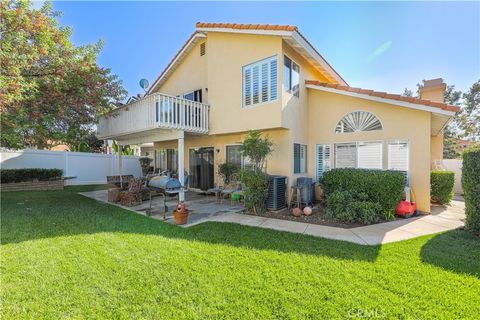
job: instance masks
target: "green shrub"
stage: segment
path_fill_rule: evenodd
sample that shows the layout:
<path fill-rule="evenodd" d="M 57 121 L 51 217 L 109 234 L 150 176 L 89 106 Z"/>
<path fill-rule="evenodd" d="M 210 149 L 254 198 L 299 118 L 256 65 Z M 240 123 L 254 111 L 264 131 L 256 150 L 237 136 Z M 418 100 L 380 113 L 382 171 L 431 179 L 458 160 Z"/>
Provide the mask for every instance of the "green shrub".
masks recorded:
<path fill-rule="evenodd" d="M 365 193 L 368 197 L 368 201 L 379 204 L 383 211 L 382 216 L 386 219 L 390 219 L 394 217 L 395 207 L 402 198 L 404 190 L 404 173 L 399 171 L 344 168 L 339 169 L 333 169 L 324 173 L 321 182 L 327 199 L 334 191 L 347 191 L 361 193 Z"/>
<path fill-rule="evenodd" d="M 480 233 L 480 146 L 470 148 L 464 151 L 462 155 L 463 160 L 462 171 L 462 187 L 465 199 L 466 227 L 469 230 L 476 233 Z"/>
<path fill-rule="evenodd" d="M 431 199 L 442 204 L 449 204 L 453 196 L 453 192 L 455 176 L 453 171 L 444 171 L 436 170 L 431 172 Z"/>
<path fill-rule="evenodd" d="M 356 222 L 360 222 L 364 224 L 369 224 L 380 221 L 382 218 L 386 218 L 382 215 L 382 208 L 380 204 L 368 200 L 368 195 L 365 193 L 360 193 L 353 191 L 338 190 L 332 193 L 327 197 L 325 216 L 339 221 L 349 223 Z"/>
<path fill-rule="evenodd" d="M 62 178 L 63 171 L 60 169 L 53 169 L 31 168 L 26 169 L 0 169 L 1 183 L 20 182 L 36 180 L 44 181 L 47 180 L 54 180 Z"/>
<path fill-rule="evenodd" d="M 245 205 L 246 209 L 257 214 L 265 211 L 268 191 L 268 175 L 262 171 L 246 170 L 242 170 L 240 175 L 241 181 L 245 187 L 244 194 L 245 201 Z"/>

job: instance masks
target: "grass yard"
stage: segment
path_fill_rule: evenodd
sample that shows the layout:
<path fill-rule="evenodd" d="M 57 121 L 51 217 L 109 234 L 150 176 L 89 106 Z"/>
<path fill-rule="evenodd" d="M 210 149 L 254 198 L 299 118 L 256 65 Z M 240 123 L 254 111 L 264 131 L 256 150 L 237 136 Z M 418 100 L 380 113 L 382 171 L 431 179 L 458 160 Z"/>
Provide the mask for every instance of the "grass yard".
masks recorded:
<path fill-rule="evenodd" d="M 231 224 L 208 223 L 185 229 L 173 226 L 80 196 L 76 192 L 88 188 L 77 187 L 57 192 L 19 192 L 2 194 L 1 253 L 1 319 L 115 318 L 186 319 L 228 318 L 237 319 L 335 319 L 355 318 L 438 319 L 478 319 L 480 312 L 480 239 L 460 230 L 374 247 Z"/>

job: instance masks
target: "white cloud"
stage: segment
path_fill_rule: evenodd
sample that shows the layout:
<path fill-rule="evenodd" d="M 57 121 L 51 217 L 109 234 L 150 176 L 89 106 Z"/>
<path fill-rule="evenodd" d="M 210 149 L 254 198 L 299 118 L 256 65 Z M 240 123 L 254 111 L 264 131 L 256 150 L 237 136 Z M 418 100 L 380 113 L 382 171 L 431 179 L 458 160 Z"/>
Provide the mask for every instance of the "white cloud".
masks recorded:
<path fill-rule="evenodd" d="M 388 50 L 389 50 L 393 43 L 392 41 L 387 41 L 383 43 L 372 52 L 367 59 L 367 62 L 371 62 L 383 54 Z"/>

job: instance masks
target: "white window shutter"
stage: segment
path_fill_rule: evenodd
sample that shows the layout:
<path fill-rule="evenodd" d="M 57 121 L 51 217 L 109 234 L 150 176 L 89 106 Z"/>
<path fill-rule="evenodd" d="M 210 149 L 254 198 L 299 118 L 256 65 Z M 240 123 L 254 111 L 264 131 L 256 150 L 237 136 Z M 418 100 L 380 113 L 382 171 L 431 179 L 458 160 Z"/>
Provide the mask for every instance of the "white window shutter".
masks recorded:
<path fill-rule="evenodd" d="M 277 68 L 277 59 L 275 58 L 270 61 L 270 100 L 272 101 L 277 99 Z"/>
<path fill-rule="evenodd" d="M 242 71 L 243 83 L 243 106 L 250 106 L 256 104 L 269 102 L 277 99 L 277 57 L 275 56 L 243 67 Z"/>
<path fill-rule="evenodd" d="M 330 145 L 317 145 L 316 148 L 316 180 L 319 181 L 322 176 L 324 172 L 328 171 L 331 167 L 330 162 Z"/>
<path fill-rule="evenodd" d="M 388 147 L 388 170 L 395 170 L 408 172 L 409 166 L 409 146 L 407 141 L 396 141 L 392 142 L 389 142 Z"/>
<path fill-rule="evenodd" d="M 377 142 L 358 142 L 357 159 L 357 168 L 376 169 L 383 169 L 383 159 L 382 155 L 383 147 L 383 143 L 379 141 Z"/>
<path fill-rule="evenodd" d="M 252 104 L 251 94 L 252 90 L 251 85 L 252 87 L 252 82 L 251 69 L 249 68 L 245 68 L 244 71 L 244 105 L 247 106 L 248 106 Z"/>
<path fill-rule="evenodd" d="M 335 145 L 335 168 L 356 168 L 356 143 L 340 143 Z"/>

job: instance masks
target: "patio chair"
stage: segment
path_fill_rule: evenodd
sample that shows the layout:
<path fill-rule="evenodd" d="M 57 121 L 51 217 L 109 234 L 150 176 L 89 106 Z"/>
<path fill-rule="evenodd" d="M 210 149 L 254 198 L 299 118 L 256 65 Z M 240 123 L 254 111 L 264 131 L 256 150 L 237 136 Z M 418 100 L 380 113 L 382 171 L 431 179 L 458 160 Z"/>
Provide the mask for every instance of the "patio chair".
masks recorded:
<path fill-rule="evenodd" d="M 132 206 L 136 205 L 141 204 L 145 187 L 145 178 L 136 178 L 129 181 L 127 190 L 120 192 L 119 197 L 119 201 L 121 205 L 128 206 Z"/>
<path fill-rule="evenodd" d="M 237 174 L 233 174 L 230 176 L 230 180 L 229 182 L 221 192 L 222 198 L 223 199 L 225 195 L 230 197 L 231 205 L 232 207 L 233 205 L 233 196 L 232 198 L 233 193 L 241 190 L 241 188 L 239 180 L 239 176 Z"/>
<path fill-rule="evenodd" d="M 128 182 L 135 177 L 132 176 L 134 175 L 122 175 L 120 180 L 120 176 L 119 175 L 116 175 L 112 176 L 107 176 L 107 185 L 111 188 L 116 187 L 121 189 L 124 190 L 128 188 Z"/>
<path fill-rule="evenodd" d="M 215 185 L 215 187 L 211 188 L 206 191 L 207 197 L 210 194 L 214 194 L 215 196 L 215 201 L 216 203 L 220 202 L 220 194 L 222 193 L 223 187 L 220 185 Z"/>

